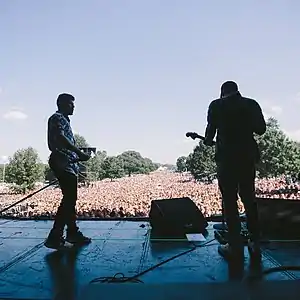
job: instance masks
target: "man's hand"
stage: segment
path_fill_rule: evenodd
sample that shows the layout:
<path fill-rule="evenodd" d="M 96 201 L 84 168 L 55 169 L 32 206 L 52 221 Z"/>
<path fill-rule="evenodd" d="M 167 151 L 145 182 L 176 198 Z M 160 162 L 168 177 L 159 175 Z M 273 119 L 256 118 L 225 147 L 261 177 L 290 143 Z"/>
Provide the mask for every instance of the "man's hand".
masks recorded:
<path fill-rule="evenodd" d="M 80 151 L 79 155 L 78 153 L 79 159 L 81 161 L 88 161 L 91 157 L 91 156 L 85 153 Z"/>

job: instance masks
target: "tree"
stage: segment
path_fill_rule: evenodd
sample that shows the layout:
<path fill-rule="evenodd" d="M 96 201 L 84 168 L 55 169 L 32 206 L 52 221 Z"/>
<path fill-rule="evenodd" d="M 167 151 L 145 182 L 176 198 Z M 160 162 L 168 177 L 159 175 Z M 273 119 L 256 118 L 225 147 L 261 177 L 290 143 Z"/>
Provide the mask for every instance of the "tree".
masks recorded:
<path fill-rule="evenodd" d="M 43 177 L 43 168 L 37 152 L 36 150 L 31 147 L 25 149 L 21 149 L 15 152 L 12 158 L 9 159 L 9 162 L 6 168 L 6 181 L 10 183 L 14 183 L 16 185 L 14 188 L 17 192 L 21 192 L 26 193 L 26 191 L 34 188 L 36 182 Z"/>
<path fill-rule="evenodd" d="M 102 164 L 102 167 L 104 171 L 104 176 L 105 178 L 109 178 L 112 180 L 116 178 L 120 178 L 124 176 L 124 170 L 122 165 L 122 161 L 117 157 L 113 156 L 108 156 L 110 157 L 106 157 Z"/>
<path fill-rule="evenodd" d="M 300 149 L 298 146 L 297 142 L 290 140 L 280 128 L 279 124 L 277 120 L 273 118 L 269 118 L 267 121 L 267 129 L 265 134 L 261 136 L 256 137 L 261 154 L 261 159 L 257 166 L 257 169 L 259 173 L 259 177 L 263 177 L 278 176 L 284 174 L 289 174 L 294 175 L 300 171 Z"/>
<path fill-rule="evenodd" d="M 126 174 L 130 176 L 133 174 L 146 174 L 157 169 L 155 164 L 148 158 L 143 158 L 139 152 L 133 151 L 126 151 L 117 157 L 122 161 L 122 162 L 125 173 Z"/>
<path fill-rule="evenodd" d="M 4 180 L 3 176 L 4 170 L 3 172 L 4 168 L 4 164 L 0 164 L 0 182 L 3 182 Z"/>
<path fill-rule="evenodd" d="M 78 181 L 78 182 L 83 183 L 85 183 L 90 180 L 89 179 L 87 175 L 88 163 L 89 162 L 80 162 L 79 166 L 79 170 L 82 175 L 83 176 L 79 176 Z M 81 148 L 83 148 L 90 147 L 90 146 L 84 137 L 78 134 L 76 134 L 74 135 L 75 143 L 76 147 Z"/>
<path fill-rule="evenodd" d="M 122 162 L 124 171 L 127 175 L 131 176 L 131 174 L 143 172 L 142 167 L 143 169 L 143 159 L 140 153 L 135 151 L 127 151 L 125 152 L 124 152 L 120 155 L 118 157 Z"/>
<path fill-rule="evenodd" d="M 158 164 L 154 163 L 153 162 L 151 159 L 147 158 L 143 158 L 143 161 L 144 173 L 147 174 L 154 171 L 158 169 Z"/>
<path fill-rule="evenodd" d="M 178 158 L 176 164 L 176 168 L 177 172 L 185 172 L 187 170 L 187 166 L 186 161 L 187 163 L 187 157 L 183 156 L 182 156 Z"/>
<path fill-rule="evenodd" d="M 187 170 L 192 174 L 195 179 L 202 179 L 204 176 L 209 175 L 216 172 L 216 166 L 214 158 L 214 147 L 205 146 L 203 142 L 204 141 L 200 141 L 198 145 L 194 148 L 193 152 L 187 157 L 186 162 Z"/>
<path fill-rule="evenodd" d="M 261 136 L 255 136 L 261 153 L 261 159 L 257 166 L 258 173 L 260 178 L 269 177 L 275 177 L 284 174 L 294 175 L 299 173 L 300 169 L 300 150 L 299 143 L 288 138 L 281 129 L 277 120 L 273 118 L 269 118 L 267 121 L 267 129 L 265 134 Z M 188 157 L 186 162 L 188 171 L 190 171 L 196 179 L 200 179 L 204 174 L 215 173 L 216 167 L 214 160 L 214 148 L 204 146 L 203 142 L 200 142 L 198 146 L 196 146 L 193 152 Z"/>
<path fill-rule="evenodd" d="M 78 134 L 75 134 L 74 136 L 76 147 L 80 148 L 89 147 L 90 147 L 90 146 L 84 137 Z"/>
<path fill-rule="evenodd" d="M 107 152 L 105 151 L 97 151 L 96 155 L 93 157 L 86 163 L 87 167 L 88 177 L 89 181 L 100 180 L 102 180 L 104 177 L 105 179 L 105 171 L 103 168 L 103 163 L 107 156 Z"/>

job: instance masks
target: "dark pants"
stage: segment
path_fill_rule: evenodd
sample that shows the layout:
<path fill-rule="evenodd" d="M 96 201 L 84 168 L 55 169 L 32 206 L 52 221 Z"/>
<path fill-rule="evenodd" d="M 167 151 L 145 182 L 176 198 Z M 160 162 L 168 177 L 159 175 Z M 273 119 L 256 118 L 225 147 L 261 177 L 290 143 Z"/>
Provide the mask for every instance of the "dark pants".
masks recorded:
<path fill-rule="evenodd" d="M 255 164 L 252 162 L 236 162 L 217 162 L 217 170 L 219 186 L 222 196 L 224 208 L 225 218 L 228 227 L 229 243 L 232 246 L 240 246 L 242 242 L 240 233 L 241 229 L 241 225 L 239 215 L 237 201 L 237 195 L 239 194 L 244 205 L 247 218 L 247 225 L 251 240 L 255 241 L 259 241 L 259 230 L 258 211 L 255 196 Z"/>
<path fill-rule="evenodd" d="M 61 203 L 56 214 L 53 229 L 58 232 L 62 233 L 66 224 L 69 232 L 73 232 L 77 230 L 76 223 L 76 209 L 77 191 L 77 187 L 78 181 L 76 175 L 68 172 L 54 172 L 56 177 L 59 181 L 59 183 L 63 196 Z"/>

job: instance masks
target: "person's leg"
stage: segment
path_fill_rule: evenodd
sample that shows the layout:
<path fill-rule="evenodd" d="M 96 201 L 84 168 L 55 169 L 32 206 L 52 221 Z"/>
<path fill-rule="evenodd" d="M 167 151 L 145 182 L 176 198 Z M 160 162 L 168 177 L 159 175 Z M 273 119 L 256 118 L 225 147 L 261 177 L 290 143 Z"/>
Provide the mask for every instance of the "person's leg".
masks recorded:
<path fill-rule="evenodd" d="M 74 173 L 64 172 L 61 176 L 60 184 L 63 196 L 63 199 L 56 215 L 54 226 L 59 228 L 61 224 L 67 225 L 67 228 L 75 231 L 77 227 L 76 226 L 76 212 L 77 190 L 77 177 Z"/>
<path fill-rule="evenodd" d="M 65 225 L 68 223 L 68 216 L 70 211 L 68 208 L 70 200 L 70 189 L 72 185 L 73 178 L 75 176 L 65 172 L 61 173 L 55 173 L 55 175 L 58 179 L 59 183 L 63 196 L 60 205 L 54 218 L 54 222 L 52 230 L 51 230 L 47 239 L 45 245 L 50 248 L 59 248 L 64 246 L 64 241 L 63 234 Z M 76 199 L 75 202 L 76 204 Z"/>
<path fill-rule="evenodd" d="M 257 204 L 255 196 L 255 164 L 251 163 L 243 165 L 240 171 L 239 194 L 240 192 L 241 199 L 244 205 L 247 219 L 247 225 L 249 233 L 250 240 L 249 247 L 250 254 L 254 257 L 261 259 L 260 246 L 259 248 L 260 233 L 259 220 Z"/>
<path fill-rule="evenodd" d="M 52 248 L 60 247 L 62 243 L 63 231 L 66 224 L 67 226 L 67 235 L 66 239 L 69 243 L 78 244 L 85 244 L 90 243 L 91 239 L 84 236 L 78 229 L 76 225 L 76 212 L 77 190 L 77 183 L 78 185 L 77 177 L 75 174 L 68 172 L 64 172 L 57 175 L 63 196 L 62 200 L 55 217 L 53 228 L 50 233 L 45 246 Z"/>
<path fill-rule="evenodd" d="M 219 188 L 222 195 L 224 210 L 225 219 L 227 224 L 228 230 L 228 244 L 220 245 L 218 249 L 219 254 L 225 258 L 228 262 L 228 266 L 229 276 L 230 279 L 236 279 L 240 280 L 243 276 L 244 268 L 244 247 L 240 232 L 241 231 L 241 227 L 238 210 L 237 202 L 238 182 L 236 170 L 233 164 L 224 163 L 222 164 L 218 164 L 218 176 Z"/>
<path fill-rule="evenodd" d="M 69 174 L 67 182 L 69 183 L 64 188 L 64 197 L 67 199 L 64 203 L 63 215 L 67 226 L 67 234 L 66 239 L 69 243 L 76 244 L 87 244 L 91 242 L 91 239 L 85 236 L 81 233 L 76 225 L 76 203 L 77 199 L 78 177 L 73 174 Z"/>
<path fill-rule="evenodd" d="M 218 164 L 218 178 L 219 188 L 222 195 L 222 199 L 224 208 L 224 214 L 228 229 L 229 244 L 235 248 L 240 246 L 241 237 L 240 234 L 241 227 L 240 222 L 238 210 L 237 201 L 238 183 L 236 174 L 235 169 L 232 165 L 222 164 Z"/>

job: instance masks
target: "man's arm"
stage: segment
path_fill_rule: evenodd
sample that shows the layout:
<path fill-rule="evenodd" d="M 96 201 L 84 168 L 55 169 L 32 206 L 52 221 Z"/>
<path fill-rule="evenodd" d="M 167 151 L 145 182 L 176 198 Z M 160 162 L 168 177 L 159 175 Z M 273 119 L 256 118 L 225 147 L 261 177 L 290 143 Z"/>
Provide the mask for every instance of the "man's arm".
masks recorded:
<path fill-rule="evenodd" d="M 207 124 L 205 132 L 205 137 L 204 144 L 208 146 L 212 146 L 213 144 L 213 140 L 216 134 L 217 127 L 216 126 L 216 120 L 214 103 L 213 101 L 209 106 L 207 116 Z"/>
<path fill-rule="evenodd" d="M 81 150 L 71 143 L 69 139 L 62 133 L 61 132 L 58 136 L 58 137 L 62 143 L 66 148 L 67 149 L 71 151 L 76 153 L 78 156 L 82 155 L 83 152 Z"/>
<path fill-rule="evenodd" d="M 53 127 L 57 135 L 57 137 L 64 147 L 69 150 L 76 153 L 79 157 L 80 156 L 84 153 L 81 150 L 71 143 L 71 142 L 64 134 L 63 124 L 61 119 L 59 117 L 55 116 L 53 116 L 49 121 L 49 127 Z"/>
<path fill-rule="evenodd" d="M 254 102 L 254 107 L 253 124 L 253 132 L 259 135 L 263 135 L 266 131 L 266 123 L 263 115 L 262 110 L 259 104 L 255 101 Z"/>

